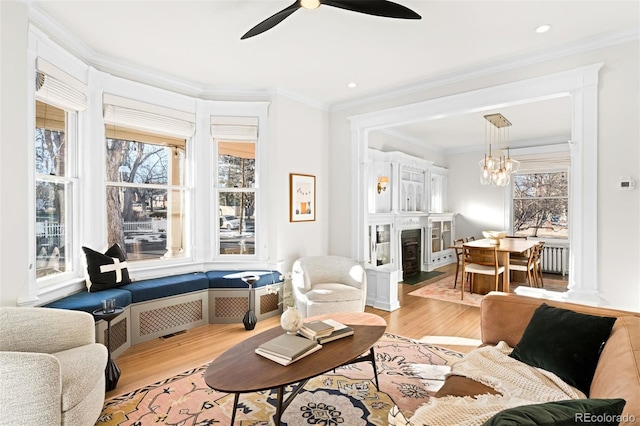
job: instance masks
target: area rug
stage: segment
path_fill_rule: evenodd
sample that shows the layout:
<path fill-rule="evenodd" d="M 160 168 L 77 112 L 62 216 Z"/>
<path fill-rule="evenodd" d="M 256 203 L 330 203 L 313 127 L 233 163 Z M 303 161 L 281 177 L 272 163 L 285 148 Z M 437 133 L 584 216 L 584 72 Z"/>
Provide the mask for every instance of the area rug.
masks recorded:
<path fill-rule="evenodd" d="M 407 284 L 414 285 L 416 284 L 438 276 L 444 273 L 440 271 L 432 271 L 428 272 L 422 271 L 412 276 L 403 279 L 402 284 Z"/>
<path fill-rule="evenodd" d="M 469 286 L 467 282 L 463 300 L 461 300 L 461 294 L 460 287 L 462 278 L 458 277 L 458 282 L 456 288 L 453 288 L 455 275 L 451 275 L 417 289 L 407 294 L 410 295 L 428 298 L 479 307 L 484 295 L 482 295 L 468 292 Z M 563 292 L 567 290 L 567 282 L 562 280 L 557 280 L 544 278 L 544 290 L 559 291 Z M 523 285 L 528 288 L 528 285 L 518 282 L 511 282 L 511 292 L 514 292 L 516 288 Z"/>
<path fill-rule="evenodd" d="M 461 353 L 396 335 L 387 333 L 374 345 L 380 390 L 376 390 L 370 361 L 340 367 L 332 372 L 311 379 L 283 413 L 281 425 L 293 426 L 304 425 L 387 425 L 388 412 L 395 405 L 408 418 L 440 388 L 452 362 L 463 357 Z M 204 426 L 216 425 L 229 426 L 233 404 L 233 395 L 212 390 L 204 382 L 205 365 L 106 401 L 96 426 L 119 425 L 134 426 L 157 425 Z M 235 421 L 235 426 L 266 426 L 273 423 L 271 419 L 275 412 L 276 391 L 266 391 L 241 394 Z"/>

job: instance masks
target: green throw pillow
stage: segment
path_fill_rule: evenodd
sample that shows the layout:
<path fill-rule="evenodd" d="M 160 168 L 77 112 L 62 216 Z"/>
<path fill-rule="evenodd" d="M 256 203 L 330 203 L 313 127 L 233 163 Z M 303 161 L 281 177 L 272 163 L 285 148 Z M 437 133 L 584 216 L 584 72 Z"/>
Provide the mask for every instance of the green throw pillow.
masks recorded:
<path fill-rule="evenodd" d="M 516 346 L 510 356 L 531 366 L 540 368 L 554 373 L 564 381 L 580 390 L 588 396 L 594 373 L 603 347 L 610 334 L 616 318 L 606 317 L 584 314 L 565 309 L 553 307 L 543 303 L 535 311 L 520 341 Z"/>
<path fill-rule="evenodd" d="M 621 418 L 621 414 L 625 405 L 625 399 L 579 399 L 520 406 L 502 411 L 490 418 L 483 426 L 507 426 L 511 425 L 526 426 L 543 426 L 552 425 L 556 426 L 573 425 L 583 425 L 587 424 L 603 426 L 610 426 L 619 425 Z"/>

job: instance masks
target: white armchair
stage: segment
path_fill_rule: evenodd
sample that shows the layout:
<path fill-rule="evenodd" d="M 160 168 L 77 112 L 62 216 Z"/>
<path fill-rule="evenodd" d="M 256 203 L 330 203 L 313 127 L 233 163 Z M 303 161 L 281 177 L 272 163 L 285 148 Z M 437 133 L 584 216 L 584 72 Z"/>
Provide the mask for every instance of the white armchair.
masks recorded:
<path fill-rule="evenodd" d="M 366 297 L 366 274 L 364 268 L 357 262 L 349 258 L 337 256 L 311 256 L 301 258 L 294 262 L 292 269 L 292 287 L 296 308 L 306 317 L 322 314 L 341 312 L 364 312 Z"/>
<path fill-rule="evenodd" d="M 12 307 L 0 307 L 0 388 L 2 392 L 0 399 L 0 425 L 62 425 L 85 426 L 94 425 L 103 407 L 105 392 L 105 369 L 107 361 L 107 350 L 104 345 L 95 343 L 95 324 L 92 315 L 85 312 L 50 308 Z"/>

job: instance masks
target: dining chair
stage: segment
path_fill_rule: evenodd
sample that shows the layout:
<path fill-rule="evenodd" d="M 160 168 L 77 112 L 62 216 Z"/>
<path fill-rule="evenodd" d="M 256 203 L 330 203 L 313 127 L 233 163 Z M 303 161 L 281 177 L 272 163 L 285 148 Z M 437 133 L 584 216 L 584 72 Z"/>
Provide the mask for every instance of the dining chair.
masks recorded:
<path fill-rule="evenodd" d="M 528 261 L 531 254 L 532 250 L 528 250 L 522 253 L 516 253 L 510 254 L 510 267 L 512 263 L 526 264 Z M 527 236 L 508 235 L 504 238 L 511 239 L 521 239 L 526 240 Z"/>
<path fill-rule="evenodd" d="M 534 254 L 535 258 L 534 261 L 535 265 L 535 269 L 536 287 L 544 287 L 543 277 L 542 262 L 542 257 L 543 255 L 545 242 L 540 242 L 532 249 L 536 253 Z M 539 284 L 537 283 L 539 278 Z"/>
<path fill-rule="evenodd" d="M 453 288 L 455 289 L 457 284 L 458 275 L 460 270 L 462 266 L 462 246 L 466 241 L 462 238 L 454 240 L 454 250 L 456 258 L 456 268 L 454 284 Z M 464 284 L 464 276 L 463 278 L 463 286 Z"/>
<path fill-rule="evenodd" d="M 471 237 L 466 237 L 466 242 L 475 241 L 475 237 L 473 236 L 469 236 Z"/>
<path fill-rule="evenodd" d="M 525 272 L 528 284 L 531 287 L 537 287 L 537 270 L 536 257 L 537 253 L 536 248 L 538 246 L 534 246 L 532 249 L 528 250 L 528 255 L 525 257 L 521 255 L 512 256 L 509 260 L 509 271 L 518 271 Z"/>
<path fill-rule="evenodd" d="M 489 247 L 472 247 L 465 244 L 463 247 L 463 275 L 471 274 L 470 287 L 470 291 L 473 291 L 474 278 L 475 274 L 490 275 L 495 277 L 495 291 L 498 291 L 500 275 L 504 273 L 505 267 L 498 264 L 497 246 Z M 464 285 L 461 285 L 461 300 L 464 300 Z"/>

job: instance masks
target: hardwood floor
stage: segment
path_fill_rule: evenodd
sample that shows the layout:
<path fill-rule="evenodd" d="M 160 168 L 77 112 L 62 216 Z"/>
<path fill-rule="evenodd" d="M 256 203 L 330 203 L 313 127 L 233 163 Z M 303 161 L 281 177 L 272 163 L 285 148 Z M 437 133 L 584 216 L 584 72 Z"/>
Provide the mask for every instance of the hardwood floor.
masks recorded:
<path fill-rule="evenodd" d="M 279 315 L 259 322 L 254 330 L 246 331 L 241 323 L 233 324 L 211 324 L 189 330 L 166 339 L 155 339 L 127 349 L 116 361 L 122 372 L 117 388 L 107 393 L 107 398 L 128 392 L 209 362 L 227 349 L 250 336 L 279 325 Z M 479 308 L 407 295 L 413 290 L 455 273 L 455 265 L 449 265 L 439 269 L 443 274 L 423 283 L 412 285 L 399 283 L 399 297 L 401 308 L 393 312 L 384 311 L 367 307 L 366 311 L 380 315 L 387 323 L 387 332 L 421 340 L 462 352 L 468 352 L 479 344 L 480 335 Z"/>

